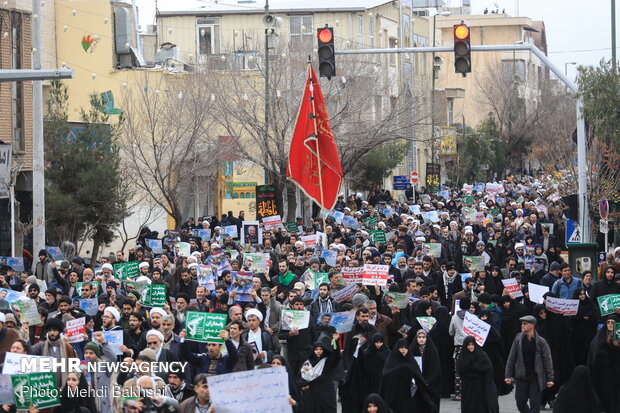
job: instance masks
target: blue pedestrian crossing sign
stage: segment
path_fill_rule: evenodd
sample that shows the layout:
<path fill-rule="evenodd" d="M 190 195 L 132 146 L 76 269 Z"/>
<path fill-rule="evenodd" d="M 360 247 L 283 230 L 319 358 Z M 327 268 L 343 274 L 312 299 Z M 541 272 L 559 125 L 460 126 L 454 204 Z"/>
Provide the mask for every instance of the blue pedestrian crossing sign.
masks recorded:
<path fill-rule="evenodd" d="M 582 243 L 583 237 L 583 232 L 581 226 L 578 221 L 568 220 L 566 222 L 566 233 L 565 244 L 573 244 Z"/>

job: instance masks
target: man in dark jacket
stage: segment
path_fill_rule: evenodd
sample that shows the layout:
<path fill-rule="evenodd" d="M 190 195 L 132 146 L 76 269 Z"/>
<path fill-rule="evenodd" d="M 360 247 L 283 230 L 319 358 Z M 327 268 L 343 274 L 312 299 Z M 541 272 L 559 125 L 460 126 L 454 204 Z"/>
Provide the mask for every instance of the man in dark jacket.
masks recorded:
<path fill-rule="evenodd" d="M 224 340 L 228 354 L 222 356 L 222 344 L 216 343 L 207 343 L 207 354 L 197 354 L 191 351 L 188 340 L 183 343 L 183 352 L 184 356 L 188 362 L 196 367 L 198 373 L 203 373 L 209 376 L 231 373 L 237 361 L 238 355 L 237 349 L 229 338 L 229 334 L 226 330 L 222 330 L 218 336 Z"/>
<path fill-rule="evenodd" d="M 248 331 L 243 332 L 242 337 L 246 342 L 254 347 L 257 354 L 255 360 L 255 366 L 271 361 L 272 356 L 277 353 L 277 349 L 272 337 L 268 332 L 260 328 L 260 324 L 263 320 L 263 315 L 258 309 L 251 309 L 247 311 L 245 316 L 248 323 Z"/>
<path fill-rule="evenodd" d="M 343 355 L 343 359 L 345 370 L 350 366 L 353 356 L 357 350 L 358 344 L 362 345 L 372 337 L 376 332 L 376 328 L 369 323 L 370 314 L 368 308 L 362 307 L 356 311 L 355 320 L 354 324 L 351 330 L 347 335 L 344 347 Z"/>
<path fill-rule="evenodd" d="M 339 304 L 332 299 L 329 294 L 330 290 L 330 287 L 328 283 L 321 283 L 319 287 L 319 291 L 318 296 L 310 305 L 310 323 L 312 326 L 316 325 L 317 321 L 318 314 L 323 313 L 330 313 L 339 311 Z"/>
<path fill-rule="evenodd" d="M 590 295 L 593 301 L 598 307 L 598 303 L 597 298 L 605 295 L 614 294 L 620 293 L 620 284 L 616 283 L 615 278 L 614 280 L 615 268 L 612 266 L 607 266 L 604 270 L 602 279 L 594 283 L 591 290 Z"/>

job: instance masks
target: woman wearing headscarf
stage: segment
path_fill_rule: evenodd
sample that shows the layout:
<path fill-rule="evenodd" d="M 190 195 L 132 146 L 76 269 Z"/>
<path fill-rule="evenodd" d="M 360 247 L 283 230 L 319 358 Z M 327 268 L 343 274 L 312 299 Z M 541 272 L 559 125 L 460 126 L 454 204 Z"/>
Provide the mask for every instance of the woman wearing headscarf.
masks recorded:
<path fill-rule="evenodd" d="M 375 333 L 369 341 L 363 353 L 363 359 L 364 375 L 367 379 L 366 394 L 373 393 L 377 393 L 379 390 L 381 375 L 377 373 L 383 371 L 385 363 L 390 352 L 387 346 L 384 342 L 383 336 L 379 333 Z"/>
<path fill-rule="evenodd" d="M 503 395 L 509 394 L 512 390 L 512 386 L 505 383 L 505 363 L 506 357 L 504 352 L 504 348 L 501 336 L 498 329 L 490 323 L 490 311 L 485 309 L 480 311 L 478 317 L 491 326 L 484 344 L 482 348 L 489 358 L 493 366 L 494 372 L 494 380 L 498 394 Z"/>
<path fill-rule="evenodd" d="M 579 307 L 576 315 L 571 318 L 571 335 L 570 337 L 574 360 L 576 365 L 585 365 L 587 362 L 587 356 L 590 344 L 596 333 L 596 314 L 597 310 L 591 300 L 586 295 L 584 288 L 578 288 L 575 292 L 574 299 L 579 299 Z"/>
<path fill-rule="evenodd" d="M 594 380 L 594 366 L 595 356 L 604 345 L 612 342 L 613 336 L 614 325 L 616 322 L 620 322 L 620 315 L 612 314 L 602 318 L 603 326 L 597 332 L 590 344 L 588 355 L 588 360 L 587 365 L 592 375 L 592 379 Z"/>
<path fill-rule="evenodd" d="M 389 406 L 386 402 L 379 394 L 375 393 L 370 393 L 366 398 L 363 403 L 363 407 L 360 413 L 393 413 Z"/>
<path fill-rule="evenodd" d="M 335 387 L 333 381 L 333 377 L 340 358 L 340 353 L 337 342 L 339 336 L 336 332 L 331 339 L 324 337 L 313 345 L 312 353 L 307 361 L 303 364 L 300 374 L 300 385 L 302 392 L 302 411 L 305 413 L 337 413 L 337 400 Z"/>
<path fill-rule="evenodd" d="M 404 339 L 399 339 L 395 345 L 388 358 L 383 369 L 379 393 L 389 405 L 394 413 L 436 412 L 440 411 L 430 397 L 427 384 L 420 370 L 418 365 L 408 347 L 408 342 Z"/>
<path fill-rule="evenodd" d="M 461 413 L 499 413 L 498 397 L 493 375 L 494 371 L 491 362 L 485 352 L 476 343 L 475 338 L 471 336 L 467 336 L 463 342 L 463 349 L 459 360 L 457 366 L 461 379 Z"/>
<path fill-rule="evenodd" d="M 438 351 L 429 335 L 424 329 L 419 329 L 416 334 L 413 342 L 410 346 L 410 350 L 413 354 L 414 358 L 421 357 L 421 368 L 422 374 L 429 388 L 430 397 L 439 409 L 441 396 L 442 371 Z"/>
<path fill-rule="evenodd" d="M 435 308 L 434 315 L 436 322 L 429 332 L 429 334 L 438 351 L 441 371 L 447 373 L 442 375 L 440 390 L 440 395 L 445 398 L 449 397 L 454 389 L 454 376 L 452 373 L 454 370 L 454 361 L 453 357 L 454 349 L 453 339 L 449 334 L 449 327 L 451 319 L 447 308 L 443 306 Z"/>
<path fill-rule="evenodd" d="M 351 360 L 349 365 L 343 382 L 339 389 L 340 399 L 343 413 L 358 413 L 362 407 L 363 398 L 368 394 L 367 390 L 367 385 L 368 377 L 365 373 L 364 362 L 364 353 L 367 346 L 367 342 L 359 346 L 352 355 Z"/>
<path fill-rule="evenodd" d="M 55 412 L 58 413 L 97 413 L 95 401 L 93 396 L 88 393 L 88 384 L 83 374 L 80 372 L 71 372 L 67 373 L 67 378 L 66 382 L 62 388 L 60 394 L 60 406 L 56 407 Z M 80 394 L 80 397 L 76 397 L 75 394 Z"/>
<path fill-rule="evenodd" d="M 282 366 L 286 369 L 288 377 L 289 389 L 290 396 L 296 403 L 293 407 L 294 412 L 301 412 L 301 394 L 299 389 L 295 382 L 295 378 L 292 373 L 289 365 L 285 358 L 280 355 L 274 355 L 270 364 L 272 368 L 273 367 L 278 367 Z"/>
<path fill-rule="evenodd" d="M 615 340 L 612 335 L 611 341 L 607 342 L 600 347 L 594 356 L 594 367 L 593 372 L 594 382 L 594 386 L 598 393 L 600 400 L 603 412 L 610 413 L 620 412 L 620 392 L 617 390 L 620 389 L 620 340 Z"/>
<path fill-rule="evenodd" d="M 508 295 L 504 295 L 500 298 L 501 314 L 500 332 L 504 346 L 504 354 L 510 354 L 510 349 L 516 335 L 521 331 L 520 326 L 520 317 L 526 315 L 526 311 L 525 306 L 517 302 Z"/>
<path fill-rule="evenodd" d="M 592 383 L 587 367 L 581 365 L 576 367 L 571 377 L 560 389 L 555 400 L 553 410 L 554 413 L 601 413 L 601 406 L 600 401 Z"/>

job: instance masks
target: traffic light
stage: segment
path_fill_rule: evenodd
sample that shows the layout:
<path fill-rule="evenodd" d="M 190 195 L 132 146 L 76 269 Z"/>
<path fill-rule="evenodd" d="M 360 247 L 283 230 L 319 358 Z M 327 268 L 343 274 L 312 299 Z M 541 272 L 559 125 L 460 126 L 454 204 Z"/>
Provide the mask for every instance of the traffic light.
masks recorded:
<path fill-rule="evenodd" d="M 317 29 L 318 46 L 319 66 L 320 77 L 326 77 L 329 79 L 336 75 L 335 54 L 333 32 L 333 28 L 329 27 L 326 24 L 325 27 Z"/>
<path fill-rule="evenodd" d="M 467 73 L 471 73 L 471 56 L 470 33 L 469 27 L 462 22 L 461 23 L 453 26 L 454 46 L 454 58 L 455 72 L 460 73 L 465 77 Z"/>

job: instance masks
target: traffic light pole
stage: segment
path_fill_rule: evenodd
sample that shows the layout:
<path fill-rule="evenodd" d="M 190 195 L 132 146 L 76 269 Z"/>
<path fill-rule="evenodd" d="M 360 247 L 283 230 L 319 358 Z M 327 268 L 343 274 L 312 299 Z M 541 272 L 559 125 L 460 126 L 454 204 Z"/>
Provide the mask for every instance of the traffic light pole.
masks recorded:
<path fill-rule="evenodd" d="M 471 52 L 508 51 L 527 51 L 531 52 L 561 80 L 570 91 L 576 94 L 577 136 L 578 184 L 579 214 L 579 221 L 581 225 L 584 243 L 590 242 L 591 238 L 588 216 L 587 177 L 586 149 L 585 132 L 585 121 L 583 117 L 583 98 L 579 96 L 577 86 L 567 78 L 563 71 L 554 65 L 543 52 L 534 45 L 530 44 L 516 44 L 512 45 L 471 45 Z M 334 51 L 336 55 L 371 54 L 418 53 L 454 52 L 452 45 L 445 47 L 424 47 L 402 48 L 369 49 L 347 50 Z"/>

